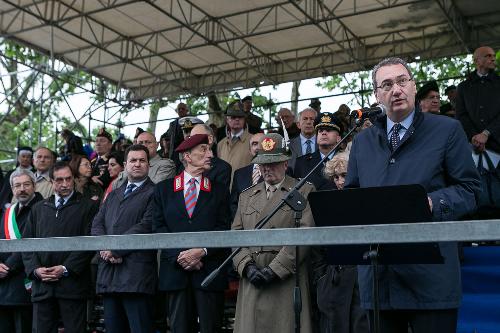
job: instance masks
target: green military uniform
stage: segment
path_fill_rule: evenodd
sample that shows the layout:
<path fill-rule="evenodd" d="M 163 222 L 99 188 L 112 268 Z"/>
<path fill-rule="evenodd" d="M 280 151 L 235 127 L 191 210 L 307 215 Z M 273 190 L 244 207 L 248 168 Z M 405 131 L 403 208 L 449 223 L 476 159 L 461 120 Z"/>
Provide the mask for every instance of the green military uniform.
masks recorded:
<path fill-rule="evenodd" d="M 233 259 L 234 267 L 242 278 L 239 287 L 234 332 L 238 333 L 253 332 L 271 332 L 290 333 L 294 332 L 293 290 L 295 285 L 295 246 L 275 246 L 273 247 L 244 247 Z M 293 188 L 297 181 L 290 177 L 286 176 L 272 195 L 268 200 L 265 181 L 253 186 L 241 193 L 235 218 L 232 226 L 233 230 L 253 230 L 259 221 L 273 210 L 284 196 Z M 308 275 L 306 260 L 309 250 L 305 247 L 300 247 L 300 276 L 302 300 L 301 325 L 301 332 L 311 332 L 310 305 Z M 245 276 L 245 267 L 253 261 L 259 269 L 269 267 L 277 276 L 276 280 L 271 283 L 260 288 L 255 287 Z M 294 228 L 294 211 L 289 207 L 285 205 L 273 216 L 263 229 L 284 228 Z M 288 160 L 275 151 L 280 148 L 281 141 L 267 154 L 259 152 L 255 159 L 257 163 L 270 163 Z M 301 227 L 314 227 L 314 220 L 308 203 L 301 218 Z M 300 191 L 305 198 L 314 190 L 313 185 L 305 184 Z M 271 134 L 267 136 L 280 136 L 276 134 Z"/>

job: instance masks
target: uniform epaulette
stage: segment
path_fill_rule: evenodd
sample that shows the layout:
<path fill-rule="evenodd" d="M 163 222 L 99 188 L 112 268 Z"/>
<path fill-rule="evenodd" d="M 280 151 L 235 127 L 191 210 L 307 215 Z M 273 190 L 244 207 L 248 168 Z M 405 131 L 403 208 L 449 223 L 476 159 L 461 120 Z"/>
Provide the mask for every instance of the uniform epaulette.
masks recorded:
<path fill-rule="evenodd" d="M 258 184 L 250 185 L 252 186 L 248 187 L 241 191 L 241 193 L 242 193 L 256 186 L 257 185 L 259 184 L 257 183 Z"/>

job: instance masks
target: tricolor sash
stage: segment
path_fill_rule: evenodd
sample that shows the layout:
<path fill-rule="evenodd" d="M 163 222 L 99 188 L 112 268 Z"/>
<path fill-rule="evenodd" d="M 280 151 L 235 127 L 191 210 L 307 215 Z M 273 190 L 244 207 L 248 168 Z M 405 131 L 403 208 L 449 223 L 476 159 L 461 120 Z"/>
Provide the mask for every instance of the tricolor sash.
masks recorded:
<path fill-rule="evenodd" d="M 15 209 L 19 203 L 15 203 L 17 204 L 12 205 L 8 208 L 7 209 L 4 216 L 4 228 L 5 238 L 9 240 L 12 239 L 21 239 L 22 237 L 17 224 L 15 213 Z"/>
<path fill-rule="evenodd" d="M 8 208 L 6 210 L 4 217 L 4 227 L 5 239 L 11 240 L 12 239 L 21 239 L 22 237 L 21 233 L 20 233 L 16 219 L 15 209 L 18 204 L 18 203 L 12 205 Z M 29 292 L 31 292 L 32 285 L 32 281 L 25 277 L 24 282 L 25 289 Z"/>

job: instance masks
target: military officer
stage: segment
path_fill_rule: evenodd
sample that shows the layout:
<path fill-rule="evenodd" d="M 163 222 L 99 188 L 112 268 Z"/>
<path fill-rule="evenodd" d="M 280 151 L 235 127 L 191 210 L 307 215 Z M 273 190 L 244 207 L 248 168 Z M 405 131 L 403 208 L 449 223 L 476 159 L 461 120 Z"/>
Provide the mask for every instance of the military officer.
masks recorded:
<path fill-rule="evenodd" d="M 212 181 L 202 174 L 211 167 L 212 152 L 207 134 L 196 134 L 185 139 L 176 149 L 184 166 L 184 170 L 173 179 L 168 179 L 157 184 L 154 192 L 153 232 L 164 233 L 211 231 L 229 229 L 229 192 L 226 186 Z M 182 248 L 162 250 L 160 264 L 159 289 L 167 292 L 170 327 L 172 333 L 185 333 L 198 332 L 197 322 L 199 322 L 199 332 L 217 333 L 221 330 L 224 300 L 224 290 L 227 285 L 226 274 L 221 274 L 206 288 L 201 288 L 201 283 L 211 271 L 217 268 L 228 254 L 227 249 Z"/>
<path fill-rule="evenodd" d="M 294 275 L 297 273 L 295 265 L 295 246 L 276 246 L 274 247 L 244 247 L 233 259 L 234 266 L 241 278 L 236 308 L 234 333 L 251 332 L 294 332 L 293 290 L 295 285 Z M 258 151 L 252 162 L 258 164 L 264 181 L 255 185 L 244 191 L 240 195 L 238 207 L 232 226 L 233 230 L 250 230 L 277 205 L 283 196 L 296 184 L 296 180 L 286 175 L 290 155 L 286 150 L 283 138 L 278 134 L 273 133 L 265 135 L 260 144 Z M 299 271 L 303 304 L 301 315 L 301 332 L 311 332 L 310 307 L 307 266 L 305 260 L 309 251 L 301 246 Z M 270 220 L 264 228 L 287 228 L 294 227 L 294 213 L 288 206 L 284 206 Z M 308 203 L 301 218 L 301 227 L 312 227 L 314 223 Z M 305 184 L 300 191 L 305 198 L 314 188 L 311 184 Z"/>

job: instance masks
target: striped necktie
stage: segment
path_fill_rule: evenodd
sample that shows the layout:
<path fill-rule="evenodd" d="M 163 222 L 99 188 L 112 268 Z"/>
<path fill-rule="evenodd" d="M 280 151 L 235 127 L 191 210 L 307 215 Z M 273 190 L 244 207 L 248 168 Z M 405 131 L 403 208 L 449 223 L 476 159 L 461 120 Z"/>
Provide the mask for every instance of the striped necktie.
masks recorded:
<path fill-rule="evenodd" d="M 185 204 L 186 210 L 190 218 L 191 217 L 192 217 L 193 212 L 197 202 L 196 180 L 195 178 L 191 178 L 188 182 L 189 185 L 187 190 L 185 194 Z"/>
<path fill-rule="evenodd" d="M 306 154 L 311 154 L 312 152 L 312 142 L 309 138 L 307 141 L 306 139 Z"/>
<path fill-rule="evenodd" d="M 252 176 L 252 185 L 254 185 L 258 183 L 261 176 L 260 170 L 257 164 L 254 164 Z"/>

